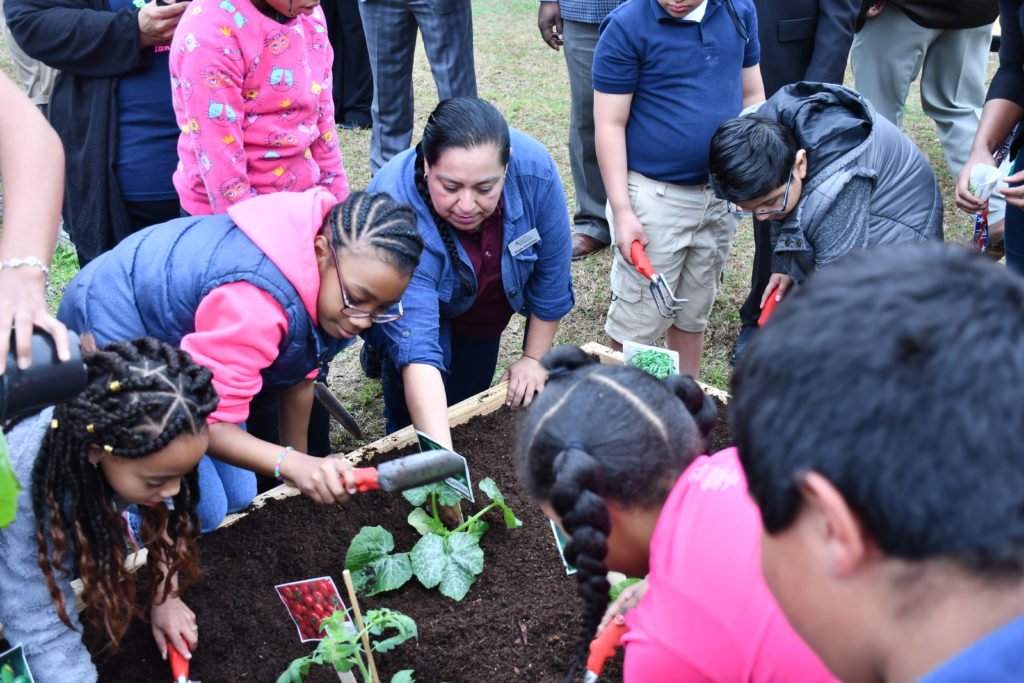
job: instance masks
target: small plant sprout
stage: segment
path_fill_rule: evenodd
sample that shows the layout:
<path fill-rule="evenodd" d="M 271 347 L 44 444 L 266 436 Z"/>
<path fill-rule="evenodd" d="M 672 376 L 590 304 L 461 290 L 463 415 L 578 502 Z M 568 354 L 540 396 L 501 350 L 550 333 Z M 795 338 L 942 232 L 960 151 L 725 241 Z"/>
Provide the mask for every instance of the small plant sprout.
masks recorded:
<path fill-rule="evenodd" d="M 659 379 L 663 379 L 676 371 L 671 357 L 668 353 L 654 349 L 648 349 L 635 353 L 630 360 L 629 364 L 650 374 Z"/>
<path fill-rule="evenodd" d="M 483 569 L 484 557 L 479 541 L 490 527 L 482 517 L 495 508 L 501 508 L 506 529 L 518 528 L 522 523 L 506 503 L 493 479 L 485 478 L 477 486 L 491 500 L 489 504 L 455 528 L 449 530 L 440 519 L 439 506 L 458 504 L 460 495 L 441 482 L 405 491 L 403 496 L 415 506 L 407 520 L 422 536 L 409 553 L 394 553 L 394 537 L 382 527 L 363 527 L 353 540 L 346 556 L 345 567 L 351 571 L 357 591 L 366 591 L 369 596 L 401 587 L 414 575 L 428 589 L 437 587 L 442 594 L 455 600 L 462 600 Z M 429 504 L 429 514 L 422 506 Z"/>
<path fill-rule="evenodd" d="M 416 638 L 418 634 L 415 622 L 409 617 L 399 612 L 387 609 L 378 609 L 365 612 L 363 631 L 358 631 L 351 626 L 344 611 L 340 610 L 323 620 L 320 627 L 324 636 L 315 651 L 309 655 L 292 661 L 287 670 L 279 676 L 276 683 L 302 683 L 312 665 L 331 665 L 339 674 L 358 670 L 362 683 L 372 683 L 370 671 L 364 659 L 363 648 L 360 641 L 364 633 L 370 635 L 372 651 L 376 653 L 386 653 L 408 640 Z M 414 683 L 411 670 L 403 670 L 391 677 L 391 683 Z"/>

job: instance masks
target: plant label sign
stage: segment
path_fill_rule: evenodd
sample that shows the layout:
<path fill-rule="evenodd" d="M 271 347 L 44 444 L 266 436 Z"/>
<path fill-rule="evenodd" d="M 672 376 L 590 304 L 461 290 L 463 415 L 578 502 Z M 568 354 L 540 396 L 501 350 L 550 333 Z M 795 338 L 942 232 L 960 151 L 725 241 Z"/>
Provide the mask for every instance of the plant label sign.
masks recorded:
<path fill-rule="evenodd" d="M 549 519 L 550 525 L 553 533 L 560 558 L 566 570 L 567 575 L 571 575 L 576 573 L 577 569 L 566 560 L 565 553 L 565 549 L 568 543 L 568 539 L 563 531 L 554 521 Z"/>
<path fill-rule="evenodd" d="M 679 356 L 677 352 L 667 349 L 638 343 L 627 340 L 623 344 L 624 364 L 636 367 L 659 379 L 663 379 L 671 374 L 679 374 Z"/>
<path fill-rule="evenodd" d="M 464 473 L 445 479 L 444 482 L 463 497 L 471 502 L 475 502 L 469 468 L 467 459 L 458 454 L 464 465 Z M 445 450 L 445 447 L 441 445 L 429 436 L 417 429 L 416 432 L 421 452 L 433 450 Z"/>
<path fill-rule="evenodd" d="M 327 576 L 276 585 L 275 589 L 296 626 L 301 642 L 319 641 L 324 638 L 320 630 L 321 621 L 339 609 L 346 612 L 346 627 L 355 634 L 355 629 L 347 615 L 347 609 L 332 578 Z"/>
<path fill-rule="evenodd" d="M 18 645 L 0 654 L 0 683 L 35 683 L 35 680 L 29 668 L 25 658 L 22 646 Z"/>

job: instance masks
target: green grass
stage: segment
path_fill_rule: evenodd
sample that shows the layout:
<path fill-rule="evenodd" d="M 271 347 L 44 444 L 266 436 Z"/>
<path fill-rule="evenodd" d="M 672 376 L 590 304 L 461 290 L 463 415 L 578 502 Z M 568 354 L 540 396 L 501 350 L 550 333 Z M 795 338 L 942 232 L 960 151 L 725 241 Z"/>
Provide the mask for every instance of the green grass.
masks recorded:
<path fill-rule="evenodd" d="M 475 55 L 479 94 L 495 103 L 513 126 L 529 133 L 547 146 L 560 170 L 571 210 L 575 202 L 567 151 L 569 88 L 564 57 L 543 44 L 536 25 L 537 3 L 533 0 L 474 0 Z M 740 325 L 737 311 L 748 293 L 753 244 L 749 223 L 742 224 L 738 230 L 707 332 L 701 380 L 727 390 L 731 369 L 727 360 Z M 581 344 L 590 341 L 607 341 L 602 327 L 609 298 L 610 251 L 606 251 L 572 266 L 577 300 L 575 309 L 562 321 L 556 342 Z M 364 444 L 384 434 L 379 382 L 364 379 L 358 365 L 356 348 L 337 358 L 332 367 L 331 386 L 364 428 Z M 962 244 L 969 240 L 973 222 L 952 205 L 953 187 L 932 122 L 921 112 L 916 84 L 908 98 L 905 129 L 925 152 L 937 173 L 946 202 L 946 240 Z M 368 159 L 368 131 L 340 131 L 340 140 L 351 185 L 355 189 L 365 187 L 369 180 Z M 438 96 L 424 55 L 420 48 L 415 65 L 415 140 Z M 517 317 L 505 333 L 497 375 L 517 357 L 522 343 L 522 319 Z M 77 269 L 73 256 L 65 249 L 55 255 L 51 286 L 56 294 Z M 336 448 L 343 451 L 362 444 L 336 429 Z M 9 61 L 0 57 L 0 68 L 10 71 Z M 847 84 L 852 86 L 852 76 L 847 75 Z"/>

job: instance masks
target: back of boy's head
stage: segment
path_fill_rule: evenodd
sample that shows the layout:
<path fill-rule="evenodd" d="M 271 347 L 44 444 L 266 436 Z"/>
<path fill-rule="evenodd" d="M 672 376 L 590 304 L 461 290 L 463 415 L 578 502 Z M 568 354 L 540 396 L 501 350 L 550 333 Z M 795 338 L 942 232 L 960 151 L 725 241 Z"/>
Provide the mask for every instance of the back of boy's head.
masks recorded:
<path fill-rule="evenodd" d="M 756 113 L 727 120 L 718 129 L 712 138 L 709 153 L 709 167 L 710 183 L 717 196 L 728 201 L 738 202 L 759 198 L 775 190 L 786 183 L 792 170 L 799 147 L 792 131 L 774 119 Z"/>
<path fill-rule="evenodd" d="M 387 193 L 353 192 L 346 200 L 332 208 L 324 222 L 324 227 L 336 248 L 355 251 L 362 247 L 372 248 L 380 258 L 404 275 L 411 275 L 418 264 L 423 247 L 423 241 L 418 229 L 415 211 L 408 205 L 396 201 Z"/>
<path fill-rule="evenodd" d="M 691 377 L 675 375 L 661 381 L 634 367 L 604 366 L 576 346 L 560 346 L 545 356 L 542 361 L 551 373 L 546 389 L 533 402 L 520 429 L 513 455 L 519 481 L 534 499 L 550 504 L 570 537 L 565 558 L 576 567 L 579 592 L 586 605 L 576 666 L 584 662 L 588 645 L 608 604 L 607 568 L 604 563 L 611 520 L 604 499 L 612 500 L 627 508 L 642 509 L 662 502 L 683 469 L 706 448 L 706 438 L 715 424 L 716 408 Z"/>
<path fill-rule="evenodd" d="M 819 272 L 786 301 L 748 349 L 732 376 L 731 422 L 749 484 L 768 533 L 782 532 L 793 523 L 802 503 L 797 486 L 803 474 L 816 470 L 835 486 L 886 556 L 907 561 L 948 560 L 985 578 L 1024 573 L 1024 460 L 1020 450 L 1024 380 L 1024 280 L 965 250 L 933 243 L 878 248 L 851 254 L 836 265 Z"/>

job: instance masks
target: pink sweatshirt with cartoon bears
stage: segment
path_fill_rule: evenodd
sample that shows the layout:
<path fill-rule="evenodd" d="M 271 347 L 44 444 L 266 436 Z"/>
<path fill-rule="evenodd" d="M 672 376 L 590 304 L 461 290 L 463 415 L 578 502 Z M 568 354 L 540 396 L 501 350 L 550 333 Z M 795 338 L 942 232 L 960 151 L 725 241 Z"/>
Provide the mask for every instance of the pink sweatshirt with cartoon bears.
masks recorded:
<path fill-rule="evenodd" d="M 171 45 L 170 64 L 174 110 L 181 133 L 178 145 L 179 164 L 173 178 L 183 209 L 193 215 L 225 213 L 229 207 L 250 197 L 282 191 L 301 192 L 320 184 L 342 201 L 348 197 L 349 188 L 338 143 L 334 117 L 331 68 L 333 59 L 322 10 L 280 23 L 258 11 L 249 0 L 192 0 L 177 28 Z"/>

